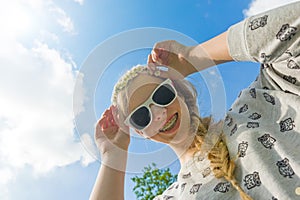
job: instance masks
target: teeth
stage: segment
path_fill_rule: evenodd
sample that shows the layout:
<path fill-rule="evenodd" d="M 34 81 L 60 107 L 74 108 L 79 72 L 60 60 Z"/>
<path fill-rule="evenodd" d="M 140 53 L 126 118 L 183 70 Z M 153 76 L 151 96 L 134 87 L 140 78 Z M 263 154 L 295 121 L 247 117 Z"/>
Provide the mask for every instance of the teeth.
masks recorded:
<path fill-rule="evenodd" d="M 178 117 L 178 113 L 176 113 L 164 126 L 163 128 L 158 131 L 163 132 L 164 132 L 172 129 L 175 125 Z"/>

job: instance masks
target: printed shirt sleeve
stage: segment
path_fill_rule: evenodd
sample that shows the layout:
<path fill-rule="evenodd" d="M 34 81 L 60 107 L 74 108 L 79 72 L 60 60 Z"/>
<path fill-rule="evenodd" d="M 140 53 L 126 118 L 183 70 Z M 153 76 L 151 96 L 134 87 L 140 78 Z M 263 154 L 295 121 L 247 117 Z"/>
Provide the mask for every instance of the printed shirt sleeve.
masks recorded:
<path fill-rule="evenodd" d="M 235 61 L 250 61 L 264 63 L 272 63 L 287 59 L 290 55 L 298 55 L 300 52 L 299 48 L 300 44 L 298 38 L 299 38 L 300 20 L 299 14 L 300 6 L 300 2 L 297 2 L 290 4 L 250 17 L 230 27 L 228 31 L 228 36 L 227 40 L 230 54 Z M 289 51 L 293 48 L 294 52 Z"/>

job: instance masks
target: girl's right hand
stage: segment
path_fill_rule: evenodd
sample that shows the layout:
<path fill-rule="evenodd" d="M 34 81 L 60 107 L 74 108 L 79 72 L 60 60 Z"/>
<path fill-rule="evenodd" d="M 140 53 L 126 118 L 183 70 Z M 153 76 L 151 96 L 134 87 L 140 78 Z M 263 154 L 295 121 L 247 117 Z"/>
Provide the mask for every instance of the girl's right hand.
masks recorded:
<path fill-rule="evenodd" d="M 96 144 L 102 155 L 106 154 L 110 154 L 119 153 L 122 151 L 127 151 L 130 142 L 129 127 L 124 126 L 120 127 L 116 121 L 121 121 L 117 118 L 119 117 L 117 109 L 115 106 L 111 106 L 107 109 L 106 109 L 99 120 L 96 125 L 95 132 L 95 136 L 94 134 Z"/>

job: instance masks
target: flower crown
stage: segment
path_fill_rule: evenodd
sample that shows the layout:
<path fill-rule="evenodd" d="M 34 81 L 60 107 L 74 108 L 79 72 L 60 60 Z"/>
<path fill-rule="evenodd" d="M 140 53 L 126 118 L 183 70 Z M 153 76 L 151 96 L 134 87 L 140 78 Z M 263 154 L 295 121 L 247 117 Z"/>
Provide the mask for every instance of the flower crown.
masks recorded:
<path fill-rule="evenodd" d="M 120 91 L 124 89 L 127 86 L 128 82 L 137 76 L 142 73 L 145 73 L 150 74 L 150 73 L 149 69 L 145 66 L 139 65 L 137 65 L 125 73 L 119 80 L 115 85 L 113 91 L 111 100 L 113 105 L 116 105 L 117 101 L 117 97 Z M 153 75 L 156 76 L 160 76 L 160 71 L 158 70 L 156 70 Z"/>

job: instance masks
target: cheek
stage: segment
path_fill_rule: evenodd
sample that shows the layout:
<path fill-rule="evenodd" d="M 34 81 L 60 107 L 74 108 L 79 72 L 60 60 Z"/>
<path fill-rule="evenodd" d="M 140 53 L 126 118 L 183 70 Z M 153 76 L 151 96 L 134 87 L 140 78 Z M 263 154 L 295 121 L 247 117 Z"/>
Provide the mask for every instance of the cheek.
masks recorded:
<path fill-rule="evenodd" d="M 179 97 L 178 97 L 176 102 L 176 106 L 180 113 L 182 113 L 182 115 L 186 115 L 187 112 L 188 114 L 188 109 L 186 104 L 183 98 Z"/>
<path fill-rule="evenodd" d="M 157 127 L 157 124 L 156 126 L 155 122 L 152 121 L 150 125 L 145 129 L 142 131 L 142 136 L 145 137 L 151 137 L 157 134 L 158 132 L 155 127 Z"/>
<path fill-rule="evenodd" d="M 180 98 L 178 102 L 179 104 L 181 116 L 181 129 L 183 129 L 187 130 L 190 125 L 190 114 L 187 106 L 185 102 L 181 99 Z"/>
<path fill-rule="evenodd" d="M 181 97 L 177 97 L 174 102 L 170 105 L 167 107 L 170 109 L 175 109 L 179 111 L 180 111 L 181 105 L 180 107 L 180 102 L 178 101 L 183 101 L 179 98 Z"/>

